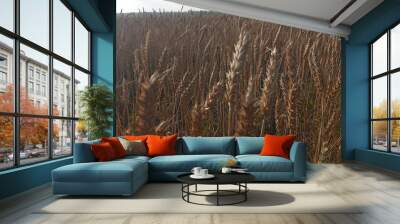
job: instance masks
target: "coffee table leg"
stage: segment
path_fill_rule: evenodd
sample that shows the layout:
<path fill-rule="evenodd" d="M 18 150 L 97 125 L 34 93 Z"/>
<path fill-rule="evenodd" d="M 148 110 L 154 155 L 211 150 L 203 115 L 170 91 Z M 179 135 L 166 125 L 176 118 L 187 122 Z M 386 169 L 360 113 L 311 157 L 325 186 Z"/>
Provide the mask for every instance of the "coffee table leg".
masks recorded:
<path fill-rule="evenodd" d="M 247 185 L 247 181 L 245 184 L 245 201 L 247 201 L 247 191 L 248 193 Z"/>
<path fill-rule="evenodd" d="M 219 206 L 219 184 L 217 184 L 217 206 Z"/>

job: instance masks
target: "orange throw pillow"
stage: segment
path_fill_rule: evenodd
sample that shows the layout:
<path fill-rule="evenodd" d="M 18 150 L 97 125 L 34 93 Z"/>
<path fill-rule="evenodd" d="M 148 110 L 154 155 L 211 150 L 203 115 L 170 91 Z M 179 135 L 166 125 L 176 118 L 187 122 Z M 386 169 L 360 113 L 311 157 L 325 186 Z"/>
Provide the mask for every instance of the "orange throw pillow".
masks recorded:
<path fill-rule="evenodd" d="M 101 140 L 101 142 L 107 142 L 111 145 L 114 150 L 115 154 L 116 154 L 117 158 L 125 157 L 126 156 L 126 152 L 122 145 L 117 137 L 103 137 Z"/>
<path fill-rule="evenodd" d="M 265 156 L 278 156 L 283 157 L 289 159 L 289 157 L 290 149 L 295 139 L 295 135 L 279 136 L 269 135 L 265 135 L 264 138 L 264 144 L 262 149 L 260 155 Z"/>
<path fill-rule="evenodd" d="M 135 141 L 140 140 L 144 142 L 145 142 L 148 136 L 146 135 L 135 136 L 133 135 L 126 135 L 128 136 L 123 136 L 124 139 L 131 141 Z"/>
<path fill-rule="evenodd" d="M 148 147 L 148 156 L 155 157 L 155 156 L 168 155 L 176 155 L 176 145 L 177 135 L 165 136 L 148 135 L 146 142 Z"/>
<path fill-rule="evenodd" d="M 117 158 L 117 157 L 113 148 L 111 144 L 107 142 L 102 142 L 104 143 L 94 144 L 91 145 L 91 149 L 97 161 L 103 162 L 104 161 L 109 161 Z"/>

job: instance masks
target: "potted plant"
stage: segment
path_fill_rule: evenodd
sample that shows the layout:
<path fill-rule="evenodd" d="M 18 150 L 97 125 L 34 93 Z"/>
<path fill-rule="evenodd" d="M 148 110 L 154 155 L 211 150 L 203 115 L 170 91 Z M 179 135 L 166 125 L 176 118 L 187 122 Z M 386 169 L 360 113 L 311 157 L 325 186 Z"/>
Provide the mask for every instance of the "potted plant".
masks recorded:
<path fill-rule="evenodd" d="M 98 139 L 98 138 L 110 136 L 109 130 L 112 125 L 113 103 L 113 95 L 109 88 L 102 84 L 96 84 L 85 88 L 80 94 L 80 105 L 79 105 L 82 109 L 82 116 L 83 122 L 80 123 L 86 125 L 88 134 L 89 139 Z"/>

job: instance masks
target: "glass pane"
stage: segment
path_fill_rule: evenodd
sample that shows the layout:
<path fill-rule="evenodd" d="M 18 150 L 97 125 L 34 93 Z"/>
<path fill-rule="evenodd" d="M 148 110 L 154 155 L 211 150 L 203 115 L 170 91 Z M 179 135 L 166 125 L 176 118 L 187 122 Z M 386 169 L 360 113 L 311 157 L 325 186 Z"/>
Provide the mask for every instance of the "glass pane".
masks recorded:
<path fill-rule="evenodd" d="M 73 154 L 72 153 L 72 121 L 70 120 L 53 120 L 53 136 L 52 134 L 53 142 L 53 156 L 55 157 L 59 157 L 69 155 Z"/>
<path fill-rule="evenodd" d="M 394 69 L 400 67 L 400 25 L 397 25 L 396 27 L 391 30 L 391 69 Z"/>
<path fill-rule="evenodd" d="M 84 120 L 79 120 L 75 122 L 75 143 L 84 142 L 88 140 L 88 131 L 86 123 Z"/>
<path fill-rule="evenodd" d="M 20 32 L 22 36 L 31 41 L 43 47 L 48 48 L 49 44 L 49 0 L 34 0 L 36 1 L 28 0 L 20 0 Z"/>
<path fill-rule="evenodd" d="M 12 167 L 14 162 L 13 145 L 13 118 L 9 116 L 0 116 L 0 166 L 0 170 L 3 169 L 7 168 Z"/>
<path fill-rule="evenodd" d="M 373 145 L 373 149 L 384 151 L 387 151 L 387 121 L 373 121 L 372 124 L 372 133 L 373 131 L 372 137 Z"/>
<path fill-rule="evenodd" d="M 72 59 L 71 56 L 72 46 L 71 42 L 72 34 L 72 22 L 71 20 L 72 16 L 72 12 L 59 0 L 53 0 L 53 18 L 54 16 L 53 23 L 53 51 L 58 54 L 70 60 Z"/>
<path fill-rule="evenodd" d="M 89 86 L 89 75 L 80 71 L 80 70 L 75 69 L 75 117 L 80 117 L 81 112 L 80 101 L 80 97 L 81 93 L 85 88 L 85 87 Z"/>
<path fill-rule="evenodd" d="M 48 147 L 48 119 L 23 117 L 20 120 L 20 163 L 23 164 L 33 163 L 38 161 L 45 160 L 49 158 Z"/>
<path fill-rule="evenodd" d="M 20 109 L 22 113 L 29 114 L 38 114 L 43 115 L 48 114 L 49 99 L 48 88 L 48 66 L 49 58 L 48 56 L 37 51 L 22 44 L 21 45 L 20 80 L 21 84 L 20 97 Z"/>
<path fill-rule="evenodd" d="M 373 96 L 371 97 L 373 97 L 372 102 L 373 100 L 373 118 L 386 118 L 387 116 L 387 77 L 385 76 L 377 79 L 374 79 L 372 84 L 373 86 L 372 92 Z"/>
<path fill-rule="evenodd" d="M 75 20 L 75 63 L 86 69 L 89 69 L 89 33 L 86 29 L 76 17 Z"/>
<path fill-rule="evenodd" d="M 375 42 L 374 42 L 372 46 L 373 50 L 372 54 L 373 54 L 372 58 L 373 76 L 380 74 L 387 71 L 387 34 L 386 34 L 381 37 Z"/>
<path fill-rule="evenodd" d="M 72 77 L 71 73 L 72 71 L 71 67 L 59 61 L 54 59 L 53 62 L 53 114 L 57 116 L 68 117 L 72 117 Z"/>
<path fill-rule="evenodd" d="M 0 3 L 0 26 L 7 29 L 11 31 L 14 31 L 14 24 L 13 20 L 14 14 L 14 1 L 12 0 L 1 0 Z"/>
<path fill-rule="evenodd" d="M 400 118 L 400 76 L 400 72 L 396 73 L 391 75 L 391 116 L 394 117 Z"/>
<path fill-rule="evenodd" d="M 400 153 L 400 120 L 394 120 L 392 121 L 391 122 L 391 142 L 392 140 L 391 147 L 391 151 L 396 153 Z"/>
<path fill-rule="evenodd" d="M 2 35 L 0 35 L 0 112 L 13 112 L 14 102 L 14 84 L 13 61 L 13 40 Z"/>

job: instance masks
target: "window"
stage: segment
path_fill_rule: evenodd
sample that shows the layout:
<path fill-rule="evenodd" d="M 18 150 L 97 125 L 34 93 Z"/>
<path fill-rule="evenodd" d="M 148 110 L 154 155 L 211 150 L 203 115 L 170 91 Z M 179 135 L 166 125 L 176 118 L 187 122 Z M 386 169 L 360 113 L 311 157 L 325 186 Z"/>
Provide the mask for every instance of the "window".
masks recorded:
<path fill-rule="evenodd" d="M 13 66 L 11 66 L 13 56 L 14 46 L 13 39 L 9 38 L 4 35 L 0 34 L 0 75 L 0 113 L 5 112 L 10 113 L 14 111 L 14 82 L 13 84 L 14 77 Z M 1 15 L 3 9 L 0 9 L 0 21 L 3 15 Z M 0 7 L 3 3 L 1 0 Z M 1 159 L 0 162 L 1 164 Z"/>
<path fill-rule="evenodd" d="M 41 93 L 42 91 L 42 96 L 46 97 L 46 86 L 43 86 L 42 84 L 42 89 Z"/>
<path fill-rule="evenodd" d="M 5 85 L 7 84 L 7 75 L 4 71 L 0 71 L 0 84 Z"/>
<path fill-rule="evenodd" d="M 0 55 L 0 67 L 6 68 L 7 66 L 7 57 L 4 55 Z"/>
<path fill-rule="evenodd" d="M 47 49 L 49 48 L 49 13 L 45 12 L 49 12 L 49 0 L 34 0 L 36 1 L 28 0 L 20 0 L 20 34 L 27 39 Z"/>
<path fill-rule="evenodd" d="M 72 17 L 72 12 L 59 0 L 53 0 L 53 30 L 54 52 L 59 55 L 71 61 L 72 45 L 72 25 L 71 21 Z"/>
<path fill-rule="evenodd" d="M 81 113 L 80 102 L 80 94 L 85 88 L 85 87 L 89 86 L 89 75 L 85 73 L 78 70 L 76 70 L 75 73 L 75 117 L 79 117 Z"/>
<path fill-rule="evenodd" d="M 36 95 L 40 95 L 40 84 L 36 84 Z"/>
<path fill-rule="evenodd" d="M 14 155 L 13 146 L 14 148 L 13 141 L 14 136 L 13 132 L 14 126 L 13 121 L 13 117 L 0 115 L 0 125 L 1 127 L 0 132 L 0 136 L 2 136 L 2 138 L 0 138 L 0 169 L 4 169 L 8 168 L 13 167 L 14 163 Z"/>
<path fill-rule="evenodd" d="M 33 94 L 34 92 L 34 83 L 31 81 L 29 81 L 28 84 L 28 90 L 29 94 Z"/>
<path fill-rule="evenodd" d="M 14 0 L 1 0 L 0 3 L 0 26 L 11 31 L 15 30 L 14 29 Z"/>
<path fill-rule="evenodd" d="M 36 69 L 36 80 L 39 81 L 40 81 L 40 70 L 38 69 Z"/>
<path fill-rule="evenodd" d="M 72 155 L 74 143 L 77 135 L 84 139 L 86 131 L 84 124 L 78 127 L 79 113 L 74 114 L 76 102 L 79 98 L 78 94 L 84 87 L 89 85 L 90 75 L 90 31 L 65 1 L 59 0 L 0 0 L 0 128 L 0 170 L 8 169 L 61 157 Z M 14 2 L 18 3 L 19 7 L 14 7 Z M 19 91 L 18 94 L 13 94 L 15 90 Z M 16 25 L 13 21 L 19 21 Z M 14 88 L 17 82 L 18 88 Z M 16 57 L 20 61 L 15 61 Z"/>
<path fill-rule="evenodd" d="M 65 89 L 64 87 L 65 83 L 69 83 L 72 84 L 72 67 L 54 59 L 53 62 L 54 67 L 53 72 L 53 89 L 54 93 L 53 98 L 53 114 L 58 115 L 59 115 L 61 111 L 60 107 L 64 105 L 57 101 L 59 96 L 62 103 L 64 103 L 64 96 L 71 96 L 72 94 L 71 90 L 69 89 Z M 64 116 L 72 117 L 72 108 L 69 106 L 73 103 L 72 102 L 68 102 L 69 107 L 66 108 L 65 114 L 61 112 L 61 114 L 64 118 Z M 72 97 L 68 97 L 70 98 L 68 99 L 72 101 Z"/>
<path fill-rule="evenodd" d="M 33 80 L 34 78 L 34 70 L 32 66 L 29 66 L 29 72 L 28 70 L 29 75 L 29 79 Z"/>
<path fill-rule="evenodd" d="M 371 144 L 371 149 L 396 153 L 400 153 L 400 43 L 400 25 L 398 25 L 391 29 L 390 29 L 370 45 L 371 59 Z"/>
<path fill-rule="evenodd" d="M 54 148 L 53 153 L 53 157 L 58 157 L 62 156 L 69 155 L 72 153 L 72 121 L 70 120 L 62 120 L 56 119 L 58 120 L 53 120 L 53 144 Z"/>
<path fill-rule="evenodd" d="M 89 33 L 87 30 L 80 21 L 76 18 L 75 19 L 75 63 L 86 69 L 89 69 Z"/>
<path fill-rule="evenodd" d="M 8 69 L 7 62 L 7 56 L 3 54 L 0 53 L 0 91 L 4 92 L 6 91 L 7 83 L 8 83 L 7 78 L 7 67 Z"/>

